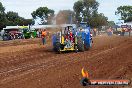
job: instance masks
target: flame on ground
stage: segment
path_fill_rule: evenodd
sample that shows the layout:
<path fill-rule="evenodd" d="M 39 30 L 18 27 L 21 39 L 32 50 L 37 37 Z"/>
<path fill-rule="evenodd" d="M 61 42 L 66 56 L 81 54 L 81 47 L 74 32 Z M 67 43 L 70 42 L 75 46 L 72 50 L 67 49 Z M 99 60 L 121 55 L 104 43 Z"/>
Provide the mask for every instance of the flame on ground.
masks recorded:
<path fill-rule="evenodd" d="M 84 68 L 82 68 L 82 72 L 81 70 L 82 75 L 84 78 L 88 78 L 89 76 L 87 71 L 84 71 Z"/>

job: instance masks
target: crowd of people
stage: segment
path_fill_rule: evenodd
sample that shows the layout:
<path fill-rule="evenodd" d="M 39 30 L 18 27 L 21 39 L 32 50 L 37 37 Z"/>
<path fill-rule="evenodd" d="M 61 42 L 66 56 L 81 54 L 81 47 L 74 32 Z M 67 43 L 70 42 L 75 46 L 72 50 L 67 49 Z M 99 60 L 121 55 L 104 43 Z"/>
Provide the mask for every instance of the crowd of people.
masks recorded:
<path fill-rule="evenodd" d="M 129 37 L 130 35 L 131 30 L 127 28 L 119 28 L 120 30 L 115 29 L 115 28 L 110 27 L 104 32 L 107 33 L 108 36 L 113 36 L 111 35 L 116 34 L 121 36 L 125 36 L 125 33 L 128 32 L 129 33 Z M 96 30 L 98 29 L 94 28 L 93 28 L 91 32 L 92 32 L 94 38 L 97 34 L 97 32 L 99 35 L 101 33 L 98 33 L 98 32 L 100 32 Z"/>

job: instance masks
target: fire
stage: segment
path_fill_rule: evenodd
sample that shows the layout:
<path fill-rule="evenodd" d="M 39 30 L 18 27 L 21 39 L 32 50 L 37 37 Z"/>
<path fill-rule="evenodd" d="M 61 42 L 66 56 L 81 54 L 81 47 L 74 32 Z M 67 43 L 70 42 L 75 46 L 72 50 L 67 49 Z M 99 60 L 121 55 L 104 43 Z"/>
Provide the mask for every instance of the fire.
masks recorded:
<path fill-rule="evenodd" d="M 82 72 L 81 70 L 82 75 L 84 78 L 88 78 L 89 76 L 87 71 L 84 71 L 84 68 L 82 68 Z"/>

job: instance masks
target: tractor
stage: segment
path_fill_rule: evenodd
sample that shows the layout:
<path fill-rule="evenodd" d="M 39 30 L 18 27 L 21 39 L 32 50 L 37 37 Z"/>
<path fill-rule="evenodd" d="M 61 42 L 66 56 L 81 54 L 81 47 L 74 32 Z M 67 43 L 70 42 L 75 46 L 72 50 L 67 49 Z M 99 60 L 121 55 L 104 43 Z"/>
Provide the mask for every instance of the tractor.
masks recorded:
<path fill-rule="evenodd" d="M 20 32 L 19 28 L 3 28 L 3 36 L 2 34 L 3 41 L 12 40 L 19 39 L 23 39 L 23 35 L 22 32 Z"/>
<path fill-rule="evenodd" d="M 64 51 L 73 51 L 77 52 L 79 51 L 84 52 L 85 50 L 89 50 L 91 48 L 92 44 L 91 39 L 92 39 L 90 35 L 90 27 L 88 27 L 86 23 L 82 22 L 78 28 L 73 28 L 73 27 L 72 25 L 64 27 L 61 31 L 56 33 L 57 34 L 53 34 L 52 39 L 53 46 L 53 50 L 59 53 L 63 52 Z"/>
<path fill-rule="evenodd" d="M 20 26 L 20 29 L 22 29 L 24 36 L 25 39 L 34 38 L 38 37 L 37 36 L 37 32 L 34 30 L 30 30 L 28 26 Z"/>

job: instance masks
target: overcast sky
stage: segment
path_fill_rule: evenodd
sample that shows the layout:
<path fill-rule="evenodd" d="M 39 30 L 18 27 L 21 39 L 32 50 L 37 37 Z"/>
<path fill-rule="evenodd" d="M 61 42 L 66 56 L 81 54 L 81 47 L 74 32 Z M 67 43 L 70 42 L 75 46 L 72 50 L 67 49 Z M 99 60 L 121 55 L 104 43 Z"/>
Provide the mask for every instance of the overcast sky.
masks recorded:
<path fill-rule="evenodd" d="M 7 11 L 11 11 L 18 12 L 20 16 L 24 17 L 25 18 L 32 18 L 31 13 L 39 7 L 42 6 L 46 6 L 51 9 L 55 10 L 55 14 L 56 13 L 60 10 L 67 9 L 71 9 L 72 11 L 74 3 L 78 0 L 0 0 L 6 9 L 6 13 Z M 100 3 L 99 10 L 100 13 L 104 13 L 104 15 L 108 17 L 109 20 L 117 21 L 119 17 L 117 16 L 115 16 L 115 12 L 116 8 L 122 5 L 132 5 L 132 0 L 96 0 Z"/>

